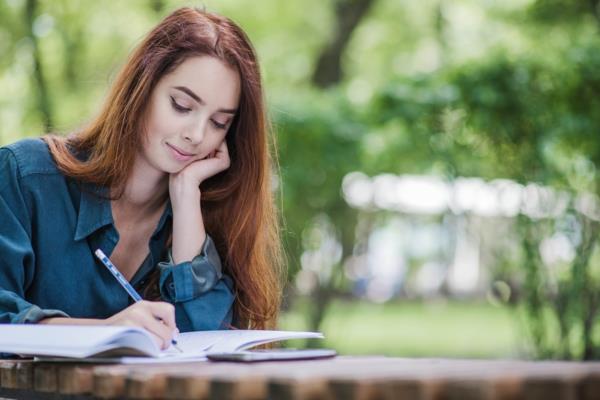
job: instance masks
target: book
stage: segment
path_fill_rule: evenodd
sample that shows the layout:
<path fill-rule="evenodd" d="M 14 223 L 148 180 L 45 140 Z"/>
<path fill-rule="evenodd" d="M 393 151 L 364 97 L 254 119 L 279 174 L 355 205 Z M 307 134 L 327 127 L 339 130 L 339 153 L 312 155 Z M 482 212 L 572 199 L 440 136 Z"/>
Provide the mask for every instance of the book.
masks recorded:
<path fill-rule="evenodd" d="M 171 346 L 164 350 L 160 349 L 149 332 L 142 328 L 122 326 L 43 325 L 29 324 L 0 324 L 0 353 L 7 353 L 25 356 L 33 356 L 40 359 L 64 360 L 133 362 L 140 361 L 144 358 L 149 362 L 158 361 L 174 362 L 204 359 L 211 353 L 223 353 L 243 351 L 262 344 L 292 339 L 323 338 L 322 333 L 314 332 L 266 330 L 229 330 L 201 331 L 180 333 L 177 337 L 177 346 L 181 351 Z"/>

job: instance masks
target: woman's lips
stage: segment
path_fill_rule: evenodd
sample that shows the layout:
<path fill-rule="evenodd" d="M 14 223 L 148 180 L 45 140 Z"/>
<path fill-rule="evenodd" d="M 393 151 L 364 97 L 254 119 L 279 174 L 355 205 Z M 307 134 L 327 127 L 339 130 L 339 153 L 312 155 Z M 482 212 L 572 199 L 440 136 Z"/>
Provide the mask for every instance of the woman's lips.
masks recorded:
<path fill-rule="evenodd" d="M 168 143 L 166 143 L 167 147 L 169 148 L 170 152 L 175 159 L 182 162 L 190 160 L 194 155 L 194 154 L 186 152 Z"/>

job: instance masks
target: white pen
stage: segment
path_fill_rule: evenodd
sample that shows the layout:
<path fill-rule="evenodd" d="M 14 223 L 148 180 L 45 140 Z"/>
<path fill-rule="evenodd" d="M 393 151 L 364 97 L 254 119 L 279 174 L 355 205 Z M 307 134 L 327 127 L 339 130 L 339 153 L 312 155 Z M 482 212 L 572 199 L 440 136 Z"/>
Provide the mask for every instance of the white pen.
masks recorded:
<path fill-rule="evenodd" d="M 143 299 L 119 271 L 116 267 L 104 253 L 101 249 L 97 249 L 94 254 L 110 272 L 127 292 L 137 303 Z M 171 343 L 178 351 L 183 352 L 177 345 L 177 341 L 172 338 Z M 160 318 L 156 317 L 158 320 L 162 321 Z"/>

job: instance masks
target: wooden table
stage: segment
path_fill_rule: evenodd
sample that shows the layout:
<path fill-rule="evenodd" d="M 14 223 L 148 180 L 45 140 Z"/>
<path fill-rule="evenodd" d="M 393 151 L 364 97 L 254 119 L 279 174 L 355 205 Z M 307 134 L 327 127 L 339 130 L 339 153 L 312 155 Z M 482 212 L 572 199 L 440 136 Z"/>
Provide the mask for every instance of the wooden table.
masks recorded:
<path fill-rule="evenodd" d="M 42 363 L 30 361 L 0 360 L 0 398 L 45 399 L 67 398 L 76 399 L 104 398 L 171 399 L 375 399 L 459 399 L 463 400 L 488 399 L 569 399 L 600 399 L 600 362 L 588 363 L 562 362 L 535 362 L 496 360 L 407 359 L 403 358 L 341 356 L 333 359 L 323 360 L 245 364 L 200 362 L 183 364 L 157 365 L 101 365 Z"/>

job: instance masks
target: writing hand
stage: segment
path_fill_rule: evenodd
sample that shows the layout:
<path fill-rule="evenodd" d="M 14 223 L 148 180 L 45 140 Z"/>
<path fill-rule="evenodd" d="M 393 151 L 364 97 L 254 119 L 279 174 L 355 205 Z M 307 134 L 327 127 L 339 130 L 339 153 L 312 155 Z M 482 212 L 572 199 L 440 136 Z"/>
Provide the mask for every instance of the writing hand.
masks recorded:
<path fill-rule="evenodd" d="M 163 350 L 169 347 L 174 336 L 178 331 L 175 322 L 175 310 L 172 304 L 164 302 L 155 302 L 142 300 L 133 304 L 120 312 L 106 319 L 107 325 L 120 325 L 141 327 L 150 332 L 156 342 Z"/>

